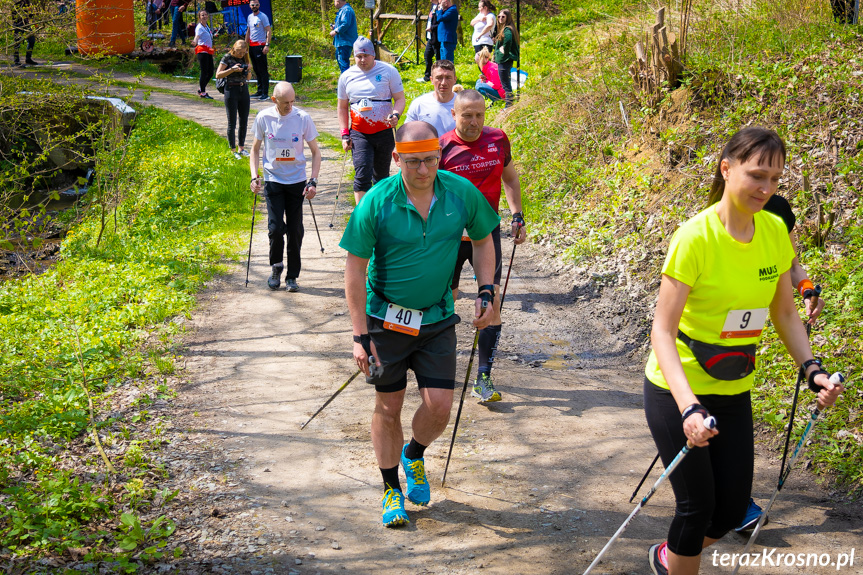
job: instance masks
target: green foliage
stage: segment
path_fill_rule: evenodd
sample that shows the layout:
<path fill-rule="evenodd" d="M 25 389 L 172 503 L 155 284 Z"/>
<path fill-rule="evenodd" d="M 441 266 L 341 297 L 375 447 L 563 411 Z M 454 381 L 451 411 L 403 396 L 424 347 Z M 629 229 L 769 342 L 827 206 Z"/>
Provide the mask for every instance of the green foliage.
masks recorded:
<path fill-rule="evenodd" d="M 606 277 L 606 270 L 624 266 L 626 273 L 655 288 L 667 242 L 679 223 L 703 209 L 716 158 L 728 137 L 746 124 L 764 125 L 776 128 L 788 144 L 788 169 L 779 191 L 790 199 L 798 215 L 800 258 L 813 278 L 824 285 L 828 304 L 813 338 L 813 349 L 828 367 L 860 380 L 857 368 L 863 358 L 863 325 L 860 314 L 863 261 L 860 194 L 863 187 L 863 145 L 850 145 L 863 139 L 858 120 L 863 114 L 863 60 L 859 56 L 863 41 L 852 27 L 833 25 L 828 3 L 814 4 L 797 0 L 755 2 L 738 16 L 721 3 L 696 3 L 683 88 L 656 101 L 636 92 L 628 73 L 639 31 L 653 23 L 654 11 L 634 6 L 617 6 L 619 20 L 587 18 L 588 24 L 565 29 L 551 23 L 576 17 L 577 8 L 564 5 L 558 17 L 538 20 L 523 28 L 528 62 L 543 59 L 547 75 L 537 83 L 532 82 L 515 111 L 499 117 L 513 144 L 513 153 L 523 177 L 525 211 L 533 237 L 549 243 L 574 264 Z M 834 409 L 827 410 L 807 451 L 816 471 L 830 477 L 850 493 L 863 493 L 863 393 L 851 386 Z M 781 342 L 768 330 L 760 358 L 758 382 L 754 394 L 756 419 L 774 430 L 777 441 L 787 420 L 796 372 Z M 818 222 L 817 202 L 837 219 L 824 249 L 818 246 L 813 233 L 828 226 Z M 678 17 L 675 4 L 665 18 L 675 33 Z M 646 314 L 656 292 L 650 291 L 638 305 Z M 813 183 L 811 191 L 803 191 L 803 174 Z M 802 404 L 808 408 L 813 398 L 804 390 Z M 795 428 L 798 435 L 804 423 L 801 415 Z M 544 43 L 542 53 L 531 51 Z"/>
<path fill-rule="evenodd" d="M 188 312 L 194 304 L 194 293 L 240 248 L 239 231 L 246 228 L 251 199 L 246 193 L 246 168 L 234 162 L 223 140 L 212 132 L 162 111 L 142 109 L 125 148 L 105 151 L 113 156 L 116 179 L 125 183 L 106 225 L 95 208 L 67 234 L 61 249 L 62 259 L 45 273 L 0 284 L 0 396 L 0 546 L 20 556 L 73 547 L 90 547 L 92 558 L 110 554 L 112 535 L 96 532 L 93 526 L 128 509 L 148 509 L 156 493 L 143 474 L 164 472 L 152 464 L 149 455 L 160 443 L 131 440 L 117 465 L 134 478 L 126 482 L 120 500 L 111 497 L 98 474 L 76 475 L 59 467 L 67 447 L 91 442 L 90 430 L 113 423 L 90 421 L 88 392 L 97 410 L 116 388 L 127 385 L 150 364 L 155 372 L 165 374 L 173 371 L 173 357 L 167 344 L 178 330 L 167 318 Z M 122 545 L 133 552 L 123 568 L 134 569 L 134 561 L 161 558 L 174 525 L 162 518 L 145 528 L 135 515 L 121 520 Z M 152 425 L 151 416 L 144 409 L 131 416 L 129 423 Z M 145 344 L 150 332 L 160 336 L 163 348 L 148 348 Z M 143 393 L 137 403 L 139 410 L 153 400 Z M 102 461 L 94 453 L 87 465 L 102 467 Z M 120 436 L 131 438 L 130 428 L 117 427 Z M 104 443 L 110 447 L 114 433 L 104 433 Z M 170 388 L 161 384 L 159 395 L 170 396 Z"/>
<path fill-rule="evenodd" d="M 122 513 L 120 529 L 123 535 L 119 543 L 120 548 L 131 553 L 141 548 L 140 558 L 147 562 L 165 557 L 168 543 L 166 539 L 176 530 L 176 524 L 164 516 L 160 516 L 154 520 L 151 526 L 146 529 L 142 526 L 139 516 L 128 513 Z"/>

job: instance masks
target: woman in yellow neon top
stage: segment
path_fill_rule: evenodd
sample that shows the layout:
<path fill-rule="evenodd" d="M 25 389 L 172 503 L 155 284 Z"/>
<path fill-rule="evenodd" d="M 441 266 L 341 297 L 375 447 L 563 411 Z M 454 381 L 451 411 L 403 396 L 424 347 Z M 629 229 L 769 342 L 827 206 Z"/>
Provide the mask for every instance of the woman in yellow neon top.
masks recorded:
<path fill-rule="evenodd" d="M 754 450 L 750 390 L 754 381 L 755 349 L 768 315 L 795 362 L 803 366 L 812 388 L 822 387 L 816 399 L 823 406 L 832 406 L 843 387 L 831 384 L 813 355 L 793 299 L 789 271 L 795 255 L 782 219 L 761 209 L 777 188 L 784 169 L 786 152 L 782 139 L 772 130 L 750 127 L 735 134 L 723 149 L 710 194 L 709 207 L 684 223 L 672 238 L 663 270 L 651 339 L 653 348 L 645 370 L 645 410 L 650 430 L 666 466 L 689 440 L 701 449 L 693 450 L 669 478 L 675 494 L 676 508 L 666 542 L 650 547 L 649 561 L 655 575 L 693 575 L 699 572 L 701 551 L 740 523 L 748 505 L 753 474 Z M 717 429 L 707 429 L 703 423 L 708 414 L 716 417 Z"/>

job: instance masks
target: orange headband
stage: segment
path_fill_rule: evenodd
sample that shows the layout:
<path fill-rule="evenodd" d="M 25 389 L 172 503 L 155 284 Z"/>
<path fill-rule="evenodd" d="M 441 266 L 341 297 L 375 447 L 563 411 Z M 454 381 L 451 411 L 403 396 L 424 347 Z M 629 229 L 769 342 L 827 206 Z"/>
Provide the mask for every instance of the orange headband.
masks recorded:
<path fill-rule="evenodd" d="M 439 139 L 435 138 L 406 142 L 397 142 L 395 145 L 396 152 L 401 153 L 418 153 L 436 151 L 440 149 Z"/>

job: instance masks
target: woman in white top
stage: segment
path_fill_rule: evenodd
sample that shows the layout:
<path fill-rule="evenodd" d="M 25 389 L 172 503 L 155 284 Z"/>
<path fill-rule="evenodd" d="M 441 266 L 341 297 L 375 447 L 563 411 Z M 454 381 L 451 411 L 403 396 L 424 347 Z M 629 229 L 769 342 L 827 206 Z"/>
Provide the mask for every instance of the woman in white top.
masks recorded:
<path fill-rule="evenodd" d="M 199 23 L 195 27 L 195 36 L 192 43 L 195 47 L 195 51 L 200 68 L 199 90 L 198 93 L 199 97 L 207 99 L 213 99 L 206 93 L 206 86 L 212 78 L 214 73 L 214 67 L 213 56 L 214 52 L 213 43 L 213 35 L 208 23 L 209 15 L 205 9 L 198 12 Z"/>
<path fill-rule="evenodd" d="M 489 52 L 493 52 L 494 48 L 494 42 L 492 35 L 496 20 L 495 15 L 496 9 L 492 3 L 488 0 L 479 0 L 478 7 L 479 13 L 472 19 L 471 24 L 474 28 L 472 39 L 472 43 L 475 50 L 475 54 L 481 52 L 484 48 L 488 48 Z"/>

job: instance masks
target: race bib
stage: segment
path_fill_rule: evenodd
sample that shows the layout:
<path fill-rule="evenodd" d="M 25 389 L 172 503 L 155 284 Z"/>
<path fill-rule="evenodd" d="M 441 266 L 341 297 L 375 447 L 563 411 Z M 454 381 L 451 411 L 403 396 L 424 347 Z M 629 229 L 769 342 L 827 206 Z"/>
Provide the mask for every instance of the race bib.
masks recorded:
<path fill-rule="evenodd" d="M 728 312 L 720 337 L 722 339 L 747 338 L 758 337 L 761 333 L 764 327 L 768 313 L 768 308 L 757 308 L 746 310 L 732 310 Z"/>
<path fill-rule="evenodd" d="M 422 319 L 423 312 L 418 310 L 403 307 L 396 304 L 390 303 L 388 305 L 383 327 L 386 329 L 414 336 L 419 335 Z"/>
<path fill-rule="evenodd" d="M 285 148 L 276 148 L 276 156 L 274 161 L 279 162 L 295 162 L 296 160 L 295 151 L 294 147 L 289 147 Z"/>
<path fill-rule="evenodd" d="M 373 106 L 371 100 L 367 98 L 361 98 L 358 104 L 358 111 L 363 112 L 368 112 L 372 111 Z"/>

